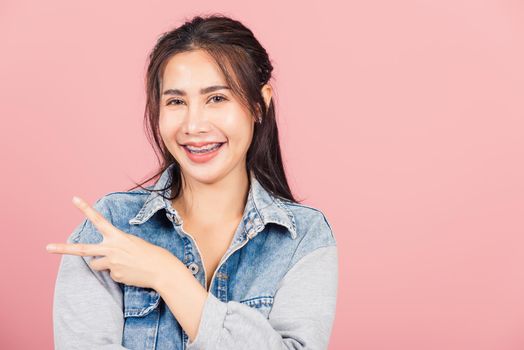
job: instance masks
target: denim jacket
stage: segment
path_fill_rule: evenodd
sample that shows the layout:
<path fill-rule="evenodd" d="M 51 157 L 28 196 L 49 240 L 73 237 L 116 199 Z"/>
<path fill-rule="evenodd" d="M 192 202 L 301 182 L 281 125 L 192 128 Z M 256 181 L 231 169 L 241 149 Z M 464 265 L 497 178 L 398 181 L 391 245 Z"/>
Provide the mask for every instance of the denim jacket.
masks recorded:
<path fill-rule="evenodd" d="M 168 250 L 187 266 L 196 278 L 209 292 L 204 307 L 196 338 L 191 341 L 158 293 L 152 289 L 118 283 L 112 280 L 107 270 L 92 271 L 87 263 L 94 257 L 86 256 L 63 255 L 56 280 L 53 310 L 55 349 L 326 349 L 334 320 L 338 282 L 338 261 L 335 237 L 325 216 L 320 210 L 274 197 L 250 174 L 250 187 L 242 219 L 227 250 L 213 275 L 210 286 L 206 285 L 204 266 L 200 252 L 192 236 L 183 230 L 183 220 L 168 200 L 155 193 L 141 189 L 125 192 L 112 192 L 95 201 L 94 208 L 120 230 L 139 237 Z M 100 243 L 103 237 L 86 218 L 67 238 L 68 243 Z M 153 188 L 160 189 L 169 184 L 172 165 L 163 172 Z M 170 188 L 163 193 L 169 197 Z"/>

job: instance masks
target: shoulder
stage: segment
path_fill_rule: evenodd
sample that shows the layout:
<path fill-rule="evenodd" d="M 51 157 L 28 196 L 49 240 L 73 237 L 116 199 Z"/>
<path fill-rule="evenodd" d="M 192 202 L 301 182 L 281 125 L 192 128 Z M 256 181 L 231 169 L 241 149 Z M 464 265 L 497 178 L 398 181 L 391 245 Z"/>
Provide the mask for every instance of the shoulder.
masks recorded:
<path fill-rule="evenodd" d="M 109 192 L 104 195 L 96 200 L 97 205 L 102 205 L 100 206 L 115 204 L 126 203 L 134 201 L 139 201 L 145 196 L 147 197 L 151 192 L 147 191 L 143 189 L 136 189 L 129 191 L 119 191 Z M 145 188 L 151 189 L 151 186 Z"/>
<path fill-rule="evenodd" d="M 328 245 L 336 243 L 335 236 L 331 225 L 325 213 L 321 209 L 300 203 L 280 200 L 281 202 L 291 214 L 297 227 L 297 232 L 299 237 L 306 238 L 306 235 L 314 235 L 325 241 Z"/>
<path fill-rule="evenodd" d="M 139 204 L 139 205 L 144 203 L 145 199 L 149 196 L 151 192 L 142 189 L 138 189 L 130 191 L 116 191 L 107 193 L 95 201 L 94 208 L 98 207 L 103 210 L 115 211 L 122 207 L 126 207 L 130 205 Z"/>
<path fill-rule="evenodd" d="M 333 246 L 337 245 L 335 234 L 329 221 L 326 215 L 321 209 L 300 203 L 284 200 L 280 200 L 281 204 L 288 210 L 296 226 L 297 237 L 296 242 L 297 246 L 294 260 L 297 260 L 319 248 Z"/>

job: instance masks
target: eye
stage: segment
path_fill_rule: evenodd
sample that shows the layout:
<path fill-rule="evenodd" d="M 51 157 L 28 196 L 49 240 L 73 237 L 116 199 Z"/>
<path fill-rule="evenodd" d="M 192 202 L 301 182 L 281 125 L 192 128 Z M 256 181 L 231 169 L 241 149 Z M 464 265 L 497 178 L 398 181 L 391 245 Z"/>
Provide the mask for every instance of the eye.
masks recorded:
<path fill-rule="evenodd" d="M 179 99 L 171 99 L 166 102 L 166 106 L 171 105 L 178 105 L 182 103 L 184 103 L 184 101 Z M 215 95 L 210 98 L 210 102 L 212 100 L 215 102 L 219 102 L 227 100 L 228 99 L 221 95 Z"/>
<path fill-rule="evenodd" d="M 166 103 L 166 105 L 171 105 L 171 102 L 176 102 L 180 101 L 183 102 L 182 100 L 178 99 L 170 99 L 172 100 L 168 100 Z M 178 105 L 180 103 L 174 103 L 174 105 Z"/>
<path fill-rule="evenodd" d="M 210 100 L 213 100 L 213 98 L 215 102 L 219 102 L 227 100 L 228 99 L 221 95 L 215 95 L 211 97 Z M 218 98 L 218 100 L 215 99 Z"/>

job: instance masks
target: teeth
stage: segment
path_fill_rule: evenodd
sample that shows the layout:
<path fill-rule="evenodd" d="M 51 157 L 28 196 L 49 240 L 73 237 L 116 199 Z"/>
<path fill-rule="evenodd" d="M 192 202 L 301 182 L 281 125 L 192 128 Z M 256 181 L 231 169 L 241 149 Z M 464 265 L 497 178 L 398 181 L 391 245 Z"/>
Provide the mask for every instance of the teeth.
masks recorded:
<path fill-rule="evenodd" d="M 217 148 L 222 144 L 220 143 L 214 143 L 212 144 L 208 144 L 202 147 L 195 147 L 188 145 L 185 146 L 187 149 L 194 153 L 203 153 L 208 152 Z"/>
<path fill-rule="evenodd" d="M 201 147 L 197 147 L 188 145 L 186 145 L 186 147 L 192 150 L 200 150 L 209 149 L 215 147 L 217 145 L 219 145 L 219 143 L 211 143 L 213 144 L 208 144 Z"/>

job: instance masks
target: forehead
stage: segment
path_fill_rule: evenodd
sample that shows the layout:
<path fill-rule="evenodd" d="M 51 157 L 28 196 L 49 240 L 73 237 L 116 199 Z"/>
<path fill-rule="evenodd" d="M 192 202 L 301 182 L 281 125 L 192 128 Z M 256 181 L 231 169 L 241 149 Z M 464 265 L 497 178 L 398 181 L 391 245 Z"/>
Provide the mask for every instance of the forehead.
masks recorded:
<path fill-rule="evenodd" d="M 175 86 L 180 87 L 198 86 L 218 83 L 224 83 L 225 79 L 219 67 L 212 57 L 205 50 L 196 50 L 176 54 L 169 59 L 166 65 L 163 75 L 163 85 L 171 87 Z"/>

